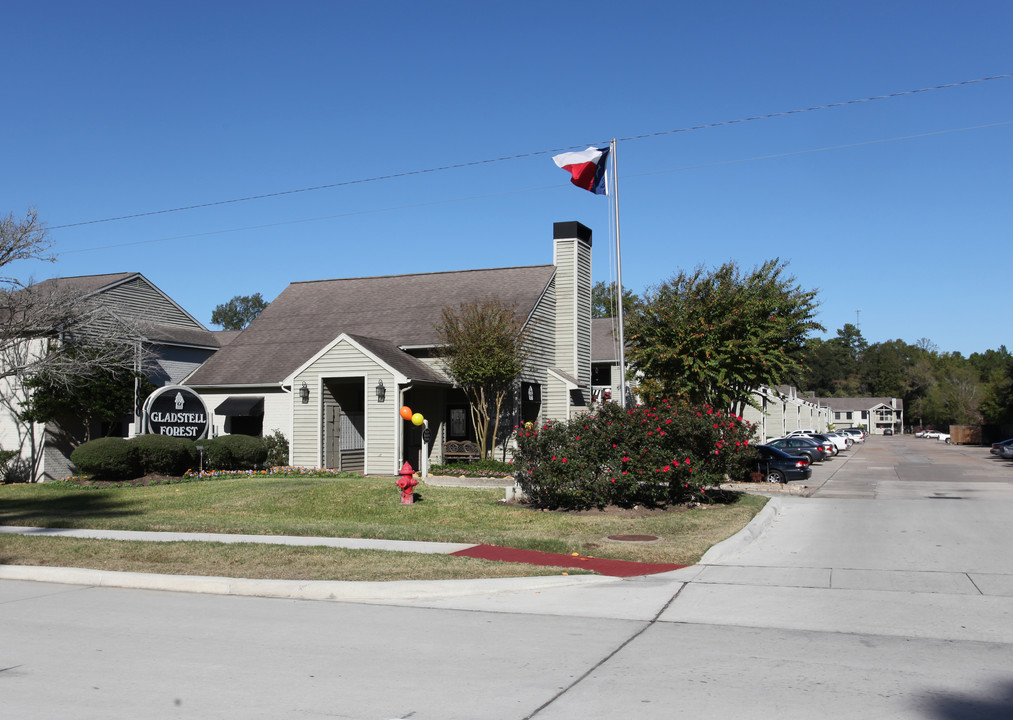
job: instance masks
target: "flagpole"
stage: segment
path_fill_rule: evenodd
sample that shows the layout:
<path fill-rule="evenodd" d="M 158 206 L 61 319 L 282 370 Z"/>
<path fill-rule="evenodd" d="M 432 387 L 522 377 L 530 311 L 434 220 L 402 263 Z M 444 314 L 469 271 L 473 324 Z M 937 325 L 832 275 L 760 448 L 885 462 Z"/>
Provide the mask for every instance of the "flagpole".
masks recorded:
<path fill-rule="evenodd" d="M 612 193 L 616 265 L 617 315 L 618 347 L 618 356 L 620 379 L 620 407 L 625 409 L 627 405 L 626 384 L 623 293 L 621 263 L 619 210 L 618 193 L 618 165 L 617 142 L 614 137 L 610 143 L 610 153 L 612 161 Z"/>

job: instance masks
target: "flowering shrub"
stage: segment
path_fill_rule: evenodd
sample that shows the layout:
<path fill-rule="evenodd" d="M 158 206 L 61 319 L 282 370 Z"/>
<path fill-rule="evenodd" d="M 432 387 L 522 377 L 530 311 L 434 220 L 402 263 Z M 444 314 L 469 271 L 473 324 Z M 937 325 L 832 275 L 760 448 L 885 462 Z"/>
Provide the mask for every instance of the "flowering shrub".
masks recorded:
<path fill-rule="evenodd" d="M 635 505 L 660 506 L 706 498 L 706 488 L 724 481 L 726 476 L 737 477 L 744 475 L 752 457 L 753 426 L 741 418 L 706 406 L 681 405 L 663 402 L 654 407 L 640 406 L 627 410 L 611 403 L 566 422 L 551 422 L 541 426 L 529 424 L 515 428 L 518 450 L 515 459 L 517 481 L 533 505 L 544 508 L 583 509 L 613 505 L 628 507 Z"/>

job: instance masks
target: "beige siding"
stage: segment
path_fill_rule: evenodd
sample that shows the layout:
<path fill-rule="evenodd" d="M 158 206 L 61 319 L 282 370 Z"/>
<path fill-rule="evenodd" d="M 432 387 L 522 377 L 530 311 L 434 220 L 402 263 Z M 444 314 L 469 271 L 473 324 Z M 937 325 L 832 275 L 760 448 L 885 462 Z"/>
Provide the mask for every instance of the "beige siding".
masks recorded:
<path fill-rule="evenodd" d="M 569 392 L 565 382 L 551 374 L 547 374 L 545 384 L 543 388 L 543 401 L 542 406 L 543 420 L 557 420 L 561 421 L 569 419 L 570 408 L 569 401 Z"/>
<path fill-rule="evenodd" d="M 579 380 L 581 385 L 590 388 L 591 380 L 590 358 L 591 352 L 591 248 L 578 240 L 576 264 L 577 279 L 575 284 L 576 300 L 576 369 L 573 375 Z"/>
<path fill-rule="evenodd" d="M 397 452 L 396 432 L 400 429 L 395 389 L 396 383 L 393 375 L 349 342 L 342 340 L 309 367 L 295 377 L 292 396 L 292 449 L 289 460 L 294 466 L 319 467 L 323 461 L 323 407 L 322 400 L 323 378 L 365 378 L 364 386 L 368 391 L 381 379 L 389 390 L 385 403 L 377 403 L 374 392 L 365 392 L 365 441 L 366 447 L 365 472 L 373 474 L 396 474 Z M 304 381 L 310 390 L 309 403 L 302 404 L 298 391 Z"/>
<path fill-rule="evenodd" d="M 559 417 L 547 413 L 547 403 L 551 401 L 553 390 L 547 383 L 547 369 L 555 366 L 554 338 L 556 302 L 556 280 L 552 279 L 541 299 L 532 313 L 527 325 L 528 344 L 530 351 L 527 365 L 521 377 L 522 381 L 539 383 L 542 389 L 542 399 L 539 420 L 543 421 L 551 417 Z"/>
<path fill-rule="evenodd" d="M 555 367 L 577 377 L 576 316 L 576 304 L 575 275 L 576 265 L 575 250 L 576 240 L 557 240 L 555 245 L 556 285 L 555 352 Z"/>
<path fill-rule="evenodd" d="M 270 435 L 276 430 L 280 431 L 291 441 L 291 417 L 292 399 L 291 394 L 282 390 L 277 386 L 266 386 L 258 388 L 245 388 L 241 391 L 224 389 L 200 390 L 199 393 L 207 406 L 212 418 L 215 436 L 224 435 L 225 416 L 216 414 L 216 408 L 229 397 L 264 397 L 263 435 Z"/>

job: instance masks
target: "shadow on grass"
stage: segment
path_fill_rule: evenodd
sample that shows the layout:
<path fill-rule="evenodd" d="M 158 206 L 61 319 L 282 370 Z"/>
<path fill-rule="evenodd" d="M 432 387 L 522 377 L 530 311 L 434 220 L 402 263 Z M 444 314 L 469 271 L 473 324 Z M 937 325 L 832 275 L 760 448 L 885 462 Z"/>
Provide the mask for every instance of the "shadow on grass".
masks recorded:
<path fill-rule="evenodd" d="M 12 499 L 0 501 L 0 525 L 30 526 L 54 528 L 65 528 L 88 527 L 90 522 L 99 519 L 123 517 L 140 514 L 140 510 L 135 510 L 136 501 L 128 501 L 93 492 L 81 492 L 54 497 L 23 499 Z"/>

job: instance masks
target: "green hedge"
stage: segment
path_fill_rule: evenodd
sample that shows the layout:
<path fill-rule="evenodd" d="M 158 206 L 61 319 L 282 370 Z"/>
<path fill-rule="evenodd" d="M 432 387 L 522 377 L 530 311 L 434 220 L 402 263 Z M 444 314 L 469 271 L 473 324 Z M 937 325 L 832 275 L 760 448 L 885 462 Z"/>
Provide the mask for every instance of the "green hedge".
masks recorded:
<path fill-rule="evenodd" d="M 129 441 L 135 445 L 138 451 L 142 474 L 158 474 L 176 476 L 181 476 L 189 469 L 196 468 L 198 454 L 194 442 L 186 439 L 154 434 L 146 434 L 134 438 Z"/>
<path fill-rule="evenodd" d="M 98 439 L 84 443 L 74 450 L 71 455 L 71 461 L 81 473 L 88 475 L 95 479 L 124 480 L 140 477 L 143 473 L 137 444 L 122 438 L 111 437 Z"/>
<path fill-rule="evenodd" d="M 115 438 L 102 438 L 84 443 L 72 452 L 71 460 L 80 473 L 102 480 L 127 480 L 150 474 L 181 476 L 188 470 L 198 468 L 200 455 L 196 448 L 199 443 L 203 448 L 204 470 L 253 470 L 263 467 L 268 457 L 269 442 L 263 439 L 242 435 L 228 435 L 196 442 L 184 439 L 148 433 L 131 439 Z"/>
<path fill-rule="evenodd" d="M 204 448 L 203 454 L 205 470 L 251 470 L 260 468 L 265 464 L 268 454 L 268 444 L 264 439 L 243 435 L 224 435 L 214 438 L 205 440 L 200 443 Z"/>

